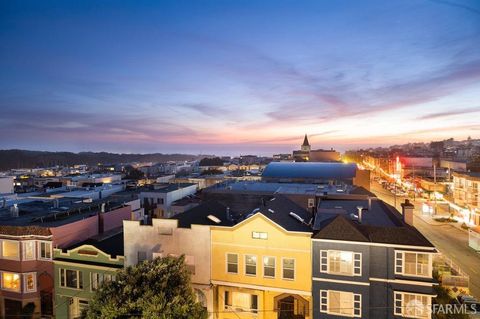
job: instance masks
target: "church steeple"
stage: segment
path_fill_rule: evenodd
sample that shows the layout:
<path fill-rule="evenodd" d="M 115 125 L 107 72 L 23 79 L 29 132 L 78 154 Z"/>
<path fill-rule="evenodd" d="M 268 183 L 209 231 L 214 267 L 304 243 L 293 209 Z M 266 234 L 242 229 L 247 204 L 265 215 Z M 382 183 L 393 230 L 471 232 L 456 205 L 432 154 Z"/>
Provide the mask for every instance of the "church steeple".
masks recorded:
<path fill-rule="evenodd" d="M 304 140 L 302 145 L 301 146 L 301 150 L 304 152 L 310 152 L 311 147 L 310 146 L 309 142 L 308 141 L 307 134 L 305 134 Z"/>
<path fill-rule="evenodd" d="M 302 146 L 310 146 L 309 142 L 308 141 L 307 134 L 305 134 L 304 140 Z"/>

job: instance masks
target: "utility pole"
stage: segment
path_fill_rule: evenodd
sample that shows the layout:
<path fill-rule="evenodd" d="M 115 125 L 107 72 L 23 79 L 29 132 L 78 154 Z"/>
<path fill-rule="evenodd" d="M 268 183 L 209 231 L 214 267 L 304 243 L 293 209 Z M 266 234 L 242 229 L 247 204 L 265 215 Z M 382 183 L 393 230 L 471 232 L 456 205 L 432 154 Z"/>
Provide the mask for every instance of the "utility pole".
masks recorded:
<path fill-rule="evenodd" d="M 434 163 L 434 168 L 433 166 L 434 170 L 434 202 L 435 200 L 434 207 L 434 215 L 438 214 L 437 213 L 437 203 L 436 188 L 437 190 L 436 184 L 437 186 L 436 177 L 436 163 Z"/>
<path fill-rule="evenodd" d="M 415 204 L 416 193 L 416 189 L 415 176 L 415 167 L 413 164 L 413 180 L 412 178 L 413 186 L 414 193 L 413 200 Z"/>

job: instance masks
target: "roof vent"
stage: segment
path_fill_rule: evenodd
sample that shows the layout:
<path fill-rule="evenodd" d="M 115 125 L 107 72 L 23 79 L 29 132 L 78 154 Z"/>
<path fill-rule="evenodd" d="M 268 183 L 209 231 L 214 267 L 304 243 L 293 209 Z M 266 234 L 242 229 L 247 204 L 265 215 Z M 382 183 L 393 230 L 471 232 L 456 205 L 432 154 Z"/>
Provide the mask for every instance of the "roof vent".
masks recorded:
<path fill-rule="evenodd" d="M 217 224 L 221 223 L 221 220 L 215 216 L 213 215 L 208 215 L 207 218 Z"/>
<path fill-rule="evenodd" d="M 271 213 L 274 213 L 274 210 L 270 209 L 267 210 Z"/>
<path fill-rule="evenodd" d="M 302 218 L 298 215 L 293 212 L 290 212 L 289 215 L 290 216 L 302 223 L 305 223 L 304 219 Z"/>
<path fill-rule="evenodd" d="M 357 206 L 358 216 L 358 222 L 361 223 L 362 223 L 362 215 L 363 207 L 361 206 Z"/>

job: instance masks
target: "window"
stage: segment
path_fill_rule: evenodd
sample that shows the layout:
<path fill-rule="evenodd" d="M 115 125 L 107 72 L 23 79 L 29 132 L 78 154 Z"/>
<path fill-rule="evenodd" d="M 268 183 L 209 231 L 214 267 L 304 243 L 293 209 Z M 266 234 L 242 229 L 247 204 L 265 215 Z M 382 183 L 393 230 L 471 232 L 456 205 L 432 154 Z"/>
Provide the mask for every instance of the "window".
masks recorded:
<path fill-rule="evenodd" d="M 257 239 L 266 239 L 264 240 L 268 239 L 268 233 L 264 232 L 259 232 L 253 231 L 252 234 L 252 238 Z"/>
<path fill-rule="evenodd" d="M 36 292 L 36 273 L 28 273 L 24 274 L 24 291 L 27 292 Z"/>
<path fill-rule="evenodd" d="M 35 258 L 35 241 L 24 241 L 23 244 L 23 260 L 34 260 Z"/>
<path fill-rule="evenodd" d="M 430 317 L 429 313 L 431 304 L 431 296 L 427 295 L 415 294 L 409 293 L 395 292 L 394 299 L 395 297 L 394 303 L 395 307 L 394 310 L 394 314 L 406 317 L 413 318 L 428 318 Z"/>
<path fill-rule="evenodd" d="M 94 291 L 100 288 L 101 284 L 104 282 L 115 280 L 115 276 L 110 274 L 98 273 L 92 272 L 90 275 L 90 281 L 91 279 L 90 286 L 92 291 Z"/>
<path fill-rule="evenodd" d="M 258 296 L 246 293 L 225 291 L 224 295 L 225 309 L 240 312 L 240 311 L 258 313 Z"/>
<path fill-rule="evenodd" d="M 4 259 L 5 259 L 20 260 L 19 243 L 18 241 L 7 240 L 3 240 L 2 243 L 2 255 Z"/>
<path fill-rule="evenodd" d="M 351 292 L 338 291 L 328 290 L 320 290 L 320 312 L 337 315 L 343 316 L 356 317 L 361 317 L 361 294 L 355 294 Z"/>
<path fill-rule="evenodd" d="M 256 272 L 257 258 L 255 255 L 245 255 L 245 274 L 247 275 L 256 276 Z"/>
<path fill-rule="evenodd" d="M 52 242 L 42 241 L 39 244 L 39 259 L 50 260 L 51 260 L 52 256 Z"/>
<path fill-rule="evenodd" d="M 65 269 L 61 268 L 60 271 L 60 286 L 63 287 L 78 289 L 83 289 L 83 283 L 82 272 L 75 270 Z"/>
<path fill-rule="evenodd" d="M 20 292 L 21 291 L 20 274 L 16 273 L 7 272 L 3 272 L 1 273 L 2 277 L 2 289 L 7 290 L 18 292 Z"/>
<path fill-rule="evenodd" d="M 264 277 L 268 277 L 273 278 L 275 277 L 275 257 L 271 257 L 265 256 L 267 257 L 263 257 Z"/>
<path fill-rule="evenodd" d="M 395 273 L 408 276 L 430 277 L 432 276 L 431 257 L 429 253 L 408 252 L 396 251 L 395 254 Z"/>
<path fill-rule="evenodd" d="M 282 278 L 285 279 L 289 279 L 293 280 L 295 276 L 295 260 L 291 258 L 283 258 L 282 261 Z"/>
<path fill-rule="evenodd" d="M 137 253 L 137 257 L 138 263 L 140 263 L 146 260 L 147 260 L 147 255 L 146 251 L 138 251 Z"/>
<path fill-rule="evenodd" d="M 227 254 L 227 272 L 230 273 L 237 274 L 238 272 L 238 255 L 236 254 L 229 254 L 231 253 Z"/>
<path fill-rule="evenodd" d="M 348 251 L 324 250 L 320 250 L 320 272 L 338 275 L 355 276 L 361 276 L 361 253 L 356 253 Z"/>

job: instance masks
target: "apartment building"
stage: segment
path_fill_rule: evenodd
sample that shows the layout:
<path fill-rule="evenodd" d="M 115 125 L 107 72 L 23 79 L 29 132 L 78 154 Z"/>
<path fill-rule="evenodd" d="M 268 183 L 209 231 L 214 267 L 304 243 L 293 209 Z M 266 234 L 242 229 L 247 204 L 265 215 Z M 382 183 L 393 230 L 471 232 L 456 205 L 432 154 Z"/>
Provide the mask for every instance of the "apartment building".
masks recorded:
<path fill-rule="evenodd" d="M 114 280 L 116 272 L 124 266 L 123 245 L 123 233 L 118 229 L 105 233 L 63 249 L 55 248 L 53 252 L 55 295 L 54 314 L 56 318 L 68 319 L 79 318 L 83 309 L 88 306 L 89 301 L 104 281 Z"/>
<path fill-rule="evenodd" d="M 211 226 L 212 284 L 215 291 L 215 300 L 216 318 L 222 319 L 245 318 L 311 318 L 312 299 L 311 294 L 311 239 L 312 231 L 309 225 L 311 214 L 282 195 L 277 195 L 264 202 L 233 226 Z"/>
<path fill-rule="evenodd" d="M 192 274 L 191 281 L 199 302 L 205 306 L 213 319 L 214 305 L 214 294 L 211 284 L 211 260 L 210 227 L 214 225 L 230 226 L 234 224 L 230 214 L 234 214 L 226 207 L 215 201 L 207 201 L 183 213 L 178 214 L 172 219 L 161 219 L 155 218 L 151 220 L 151 224 L 147 224 L 136 221 L 124 221 L 124 241 L 126 266 L 134 265 L 144 260 L 151 260 L 157 257 L 185 255 L 185 261 Z"/>
<path fill-rule="evenodd" d="M 192 183 L 171 183 L 167 184 L 156 184 L 149 188 L 142 190 L 139 195 L 142 206 L 145 210 L 145 212 L 151 216 L 158 218 L 167 218 L 172 216 L 173 212 L 171 208 L 172 203 L 185 197 L 194 195 L 197 190 L 197 185 Z"/>
<path fill-rule="evenodd" d="M 102 233 L 110 231 L 122 225 L 122 220 L 132 218 L 132 206 L 124 204 L 128 199 L 120 198 L 89 202 L 65 197 L 57 199 L 39 197 L 35 200 L 0 209 L 0 317 L 19 315 L 30 315 L 34 318 L 53 315 L 54 283 L 53 248 L 64 248 Z"/>
<path fill-rule="evenodd" d="M 403 204 L 403 217 L 392 207 L 376 199 L 357 200 L 324 197 L 320 201 L 314 225 L 315 232 L 312 238 L 312 274 L 313 318 L 386 318 L 430 318 L 431 299 L 435 296 L 433 287 L 436 283 L 432 276 L 432 258 L 436 251 L 433 245 L 411 225 L 413 221 L 413 205 L 407 202 Z"/>

